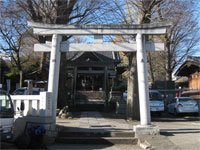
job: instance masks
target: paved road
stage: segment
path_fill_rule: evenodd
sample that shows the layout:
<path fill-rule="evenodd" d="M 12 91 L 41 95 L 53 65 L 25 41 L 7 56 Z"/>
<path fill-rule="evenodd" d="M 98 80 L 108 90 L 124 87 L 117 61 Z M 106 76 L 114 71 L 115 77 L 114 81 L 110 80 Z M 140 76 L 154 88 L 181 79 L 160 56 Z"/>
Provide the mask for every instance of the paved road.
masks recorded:
<path fill-rule="evenodd" d="M 0 149 L 14 149 L 12 150 L 17 149 L 18 149 L 14 144 L 5 142 L 0 142 Z"/>
<path fill-rule="evenodd" d="M 200 117 L 186 116 L 179 117 L 175 117 L 170 115 L 168 115 L 161 118 L 153 118 L 152 124 L 158 125 L 160 128 L 162 133 L 170 142 L 175 144 L 176 147 L 182 150 L 200 150 Z"/>

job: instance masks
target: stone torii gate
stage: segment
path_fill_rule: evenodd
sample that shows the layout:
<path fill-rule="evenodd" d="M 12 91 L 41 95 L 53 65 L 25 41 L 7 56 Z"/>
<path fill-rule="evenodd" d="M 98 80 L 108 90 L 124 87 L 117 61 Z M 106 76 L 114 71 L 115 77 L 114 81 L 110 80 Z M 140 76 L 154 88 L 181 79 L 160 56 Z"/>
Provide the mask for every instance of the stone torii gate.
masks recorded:
<path fill-rule="evenodd" d="M 138 80 L 139 93 L 140 111 L 140 125 L 134 127 L 135 132 L 139 134 L 153 134 L 159 132 L 159 129 L 151 125 L 150 109 L 149 104 L 149 92 L 147 70 L 147 66 L 146 51 L 159 51 L 164 50 L 164 43 L 155 43 L 148 41 L 146 41 L 143 35 L 161 35 L 166 33 L 166 29 L 170 25 L 166 23 L 160 24 L 151 24 L 119 25 L 61 25 L 45 24 L 32 22 L 28 22 L 28 24 L 33 30 L 34 34 L 46 36 L 52 36 L 52 41 L 44 44 L 35 44 L 34 49 L 36 51 L 47 52 L 51 52 L 50 60 L 50 64 L 48 84 L 48 92 L 52 92 L 52 100 L 53 108 L 52 112 L 54 121 L 55 123 L 56 115 L 58 88 L 59 77 L 60 59 L 61 52 L 74 51 L 117 51 L 132 52 L 137 51 Z M 66 42 L 62 42 L 62 35 L 94 35 L 94 43 L 90 44 L 75 44 Z M 136 42 L 132 43 L 103 43 L 103 35 L 136 35 Z"/>

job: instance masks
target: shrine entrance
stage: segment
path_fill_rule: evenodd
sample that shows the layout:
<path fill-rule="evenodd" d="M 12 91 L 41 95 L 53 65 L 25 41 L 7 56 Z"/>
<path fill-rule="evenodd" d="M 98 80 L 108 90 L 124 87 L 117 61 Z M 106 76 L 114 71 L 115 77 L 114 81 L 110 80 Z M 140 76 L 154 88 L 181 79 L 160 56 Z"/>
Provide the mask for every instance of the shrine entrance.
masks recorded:
<path fill-rule="evenodd" d="M 155 131 L 154 126 L 151 125 L 150 109 L 149 104 L 149 89 L 148 84 L 146 51 L 159 51 L 164 50 L 164 43 L 154 43 L 145 39 L 146 35 L 161 35 L 166 33 L 166 29 L 170 24 L 151 24 L 119 25 L 75 25 L 77 26 L 69 25 L 58 25 L 42 24 L 38 23 L 28 22 L 28 25 L 33 28 L 34 34 L 45 36 L 52 36 L 52 42 L 44 44 L 35 44 L 35 50 L 40 51 L 47 52 L 51 52 L 48 87 L 48 92 L 52 92 L 52 101 L 53 105 L 52 109 L 53 119 L 56 123 L 56 115 L 57 101 L 58 87 L 60 63 L 61 52 L 71 51 L 82 52 L 88 52 L 103 51 L 105 52 L 110 51 L 114 52 L 115 51 L 134 52 L 135 51 L 137 55 L 138 79 L 139 100 L 140 104 L 140 126 L 133 126 L 136 133 L 141 131 L 146 134 L 151 134 Z M 62 42 L 62 35 L 94 35 L 94 43 L 86 44 L 76 44 L 65 41 Z M 103 35 L 135 35 L 137 41 L 129 43 L 103 43 Z M 108 107 L 108 91 L 107 86 L 108 82 L 106 77 L 107 75 L 108 69 L 106 66 L 104 69 L 104 82 L 105 102 L 105 106 Z M 77 76 L 77 67 L 74 72 Z"/>
<path fill-rule="evenodd" d="M 113 57 L 117 53 L 119 52 L 68 52 L 67 56 L 68 55 L 70 56 L 67 60 L 66 71 L 67 69 L 66 77 L 67 75 L 67 82 L 66 84 L 67 90 L 70 94 L 71 95 L 68 100 L 68 106 L 69 106 L 76 109 L 78 104 L 79 106 L 81 103 L 83 108 L 84 106 L 82 105 L 92 103 L 90 104 L 98 103 L 98 101 L 102 108 L 103 107 L 105 106 L 107 97 L 106 94 L 110 92 L 112 87 L 114 86 L 114 78 L 116 78 L 116 72 L 117 74 L 116 67 L 118 63 L 119 65 L 119 57 Z M 75 58 L 71 59 L 72 55 L 76 56 Z M 100 107 L 97 104 L 96 107 Z M 94 107 L 92 106 L 90 107 L 86 107 L 89 108 Z M 100 110 L 104 110 L 103 108 Z M 83 109 L 86 110 L 88 109 Z"/>
<path fill-rule="evenodd" d="M 77 82 L 77 90 L 80 91 L 97 91 L 103 87 L 103 84 L 100 82 L 96 82 L 98 81 L 102 81 L 103 79 L 101 75 L 97 75 L 93 74 L 94 75 L 84 74 L 78 74 L 77 77 L 78 75 Z"/>

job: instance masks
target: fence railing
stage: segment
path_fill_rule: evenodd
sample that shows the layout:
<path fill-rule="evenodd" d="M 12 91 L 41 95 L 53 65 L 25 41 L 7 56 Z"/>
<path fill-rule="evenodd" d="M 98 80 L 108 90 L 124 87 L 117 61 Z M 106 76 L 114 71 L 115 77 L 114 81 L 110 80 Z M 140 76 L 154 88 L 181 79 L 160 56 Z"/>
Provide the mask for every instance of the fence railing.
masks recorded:
<path fill-rule="evenodd" d="M 15 114 L 15 118 L 17 118 L 23 116 L 33 116 L 48 117 L 52 116 L 52 104 L 51 93 L 49 92 L 40 92 L 40 95 L 11 95 L 11 98 L 13 102 Z"/>

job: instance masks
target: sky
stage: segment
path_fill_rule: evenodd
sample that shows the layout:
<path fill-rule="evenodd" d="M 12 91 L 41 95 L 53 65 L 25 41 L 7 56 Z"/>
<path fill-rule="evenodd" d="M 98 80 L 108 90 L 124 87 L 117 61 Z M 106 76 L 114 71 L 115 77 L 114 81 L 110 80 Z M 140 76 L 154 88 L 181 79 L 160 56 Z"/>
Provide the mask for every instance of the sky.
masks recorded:
<path fill-rule="evenodd" d="M 199 48 L 196 52 L 196 53 L 193 54 L 193 56 L 197 56 L 200 57 L 200 45 L 198 46 Z"/>
<path fill-rule="evenodd" d="M 195 15 L 200 16 L 198 14 L 200 13 L 199 9 L 200 11 L 200 1 L 198 0 L 194 0 L 195 5 L 196 3 L 195 7 L 196 5 L 197 14 Z M 200 56 L 200 41 L 198 46 L 197 47 L 197 51 L 192 55 L 195 56 Z M 92 43 L 93 41 L 93 37 L 88 37 L 86 41 L 89 43 Z M 105 37 L 104 40 L 104 42 L 108 42 L 109 40 L 110 39 Z M 200 17 L 198 17 L 199 19 L 198 18 L 199 29 L 200 27 Z M 3 43 L 1 39 L 0 37 L 0 43 Z M 1 1 L 3 0 L 0 0 Z"/>
<path fill-rule="evenodd" d="M 199 18 L 200 10 L 200 1 L 198 0 L 194 0 L 194 2 L 196 5 L 195 4 L 196 8 L 196 14 L 198 19 L 199 31 L 200 29 L 200 16 Z M 192 55 L 195 56 L 199 56 L 200 58 L 200 41 L 199 44 L 197 46 L 197 51 Z M 200 35 L 200 32 L 199 33 Z"/>

